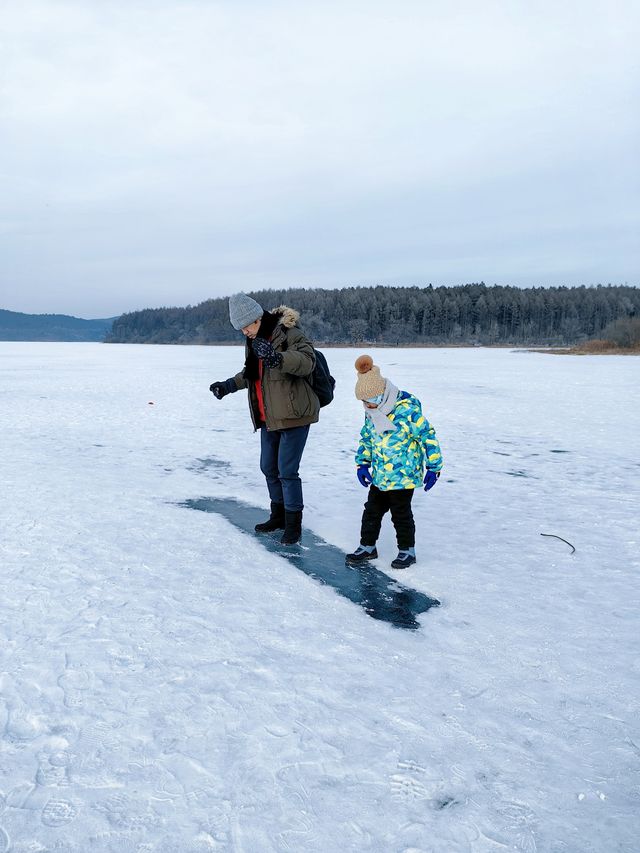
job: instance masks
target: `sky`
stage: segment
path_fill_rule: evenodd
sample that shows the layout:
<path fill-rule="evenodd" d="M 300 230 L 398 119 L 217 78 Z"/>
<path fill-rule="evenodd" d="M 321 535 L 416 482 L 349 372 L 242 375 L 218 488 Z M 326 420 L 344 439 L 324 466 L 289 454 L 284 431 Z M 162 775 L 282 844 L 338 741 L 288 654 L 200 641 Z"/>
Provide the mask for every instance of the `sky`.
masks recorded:
<path fill-rule="evenodd" d="M 146 307 L 193 304 L 240 290 L 361 285 L 453 285 L 476 281 L 516 286 L 640 283 L 640 52 L 640 7 L 634 2 L 505 2 L 265 2 L 214 0 L 95 0 L 0 1 L 0 308 L 31 313 L 65 313 L 88 318 L 107 317 Z"/>

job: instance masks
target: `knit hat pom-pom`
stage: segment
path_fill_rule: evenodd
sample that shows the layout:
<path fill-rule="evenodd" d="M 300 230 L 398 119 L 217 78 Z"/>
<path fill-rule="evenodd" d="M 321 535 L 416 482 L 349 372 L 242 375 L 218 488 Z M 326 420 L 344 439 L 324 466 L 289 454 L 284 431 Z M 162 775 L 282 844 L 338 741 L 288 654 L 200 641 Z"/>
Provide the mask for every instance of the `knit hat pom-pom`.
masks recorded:
<path fill-rule="evenodd" d="M 358 357 L 355 363 L 355 367 L 358 373 L 364 374 L 370 371 L 373 366 L 373 360 L 371 356 L 367 355 L 362 355 Z"/>

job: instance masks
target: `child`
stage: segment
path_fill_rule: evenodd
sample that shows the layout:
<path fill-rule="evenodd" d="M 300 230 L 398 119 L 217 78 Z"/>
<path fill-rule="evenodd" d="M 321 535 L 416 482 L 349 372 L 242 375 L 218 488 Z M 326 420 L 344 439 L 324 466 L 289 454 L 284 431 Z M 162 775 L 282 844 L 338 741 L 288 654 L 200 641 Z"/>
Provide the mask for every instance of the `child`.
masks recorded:
<path fill-rule="evenodd" d="M 355 552 L 347 555 L 346 561 L 354 565 L 378 557 L 376 546 L 384 514 L 389 510 L 395 528 L 399 553 L 391 564 L 392 568 L 403 569 L 416 562 L 415 549 L 415 525 L 411 508 L 411 502 L 415 489 L 424 484 L 425 491 L 429 490 L 439 478 L 443 463 L 439 444 L 434 429 L 422 413 L 420 400 L 407 392 L 398 390 L 391 382 L 380 375 L 380 370 L 368 355 L 362 355 L 354 362 L 358 375 L 355 390 L 356 398 L 363 401 L 365 412 L 365 421 L 360 434 L 360 443 L 356 454 L 357 476 L 361 485 L 370 487 L 362 518 L 360 544 Z"/>

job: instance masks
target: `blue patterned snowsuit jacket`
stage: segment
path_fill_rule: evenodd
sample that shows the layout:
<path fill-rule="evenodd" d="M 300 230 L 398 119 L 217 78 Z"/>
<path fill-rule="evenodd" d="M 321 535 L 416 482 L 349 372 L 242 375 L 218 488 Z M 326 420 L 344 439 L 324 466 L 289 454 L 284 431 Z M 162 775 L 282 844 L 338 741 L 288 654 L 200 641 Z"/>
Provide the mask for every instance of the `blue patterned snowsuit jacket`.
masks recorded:
<path fill-rule="evenodd" d="M 441 470 L 443 462 L 439 443 L 434 429 L 423 414 L 420 401 L 408 392 L 401 391 L 389 418 L 397 429 L 380 435 L 367 416 L 360 434 L 360 441 L 355 460 L 357 465 L 370 465 L 373 484 L 382 491 L 416 488 L 422 486 L 425 468 L 437 472 Z"/>

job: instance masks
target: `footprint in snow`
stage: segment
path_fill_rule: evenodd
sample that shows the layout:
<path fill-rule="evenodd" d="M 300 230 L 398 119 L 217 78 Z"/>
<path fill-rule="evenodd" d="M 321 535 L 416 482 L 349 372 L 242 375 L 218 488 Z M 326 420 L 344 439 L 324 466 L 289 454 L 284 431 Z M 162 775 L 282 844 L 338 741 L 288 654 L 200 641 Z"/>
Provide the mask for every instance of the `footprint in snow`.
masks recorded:
<path fill-rule="evenodd" d="M 67 824 L 73 821 L 76 817 L 78 813 L 78 809 L 72 801 L 63 799 L 57 799 L 51 798 L 45 805 L 41 817 L 42 823 L 47 826 L 54 827 L 59 827 Z"/>
<path fill-rule="evenodd" d="M 64 693 L 64 703 L 67 708 L 78 708 L 84 706 L 84 693 L 90 689 L 92 680 L 90 675 L 86 670 L 78 669 L 67 669 L 58 679 L 58 684 L 62 689 Z"/>
<path fill-rule="evenodd" d="M 434 810 L 442 811 L 458 804 L 463 801 L 452 793 L 441 790 L 441 785 L 428 778 L 428 769 L 412 759 L 406 759 L 398 761 L 398 772 L 391 777 L 392 797 L 397 800 L 406 802 L 417 801 L 426 801 Z"/>
<path fill-rule="evenodd" d="M 29 712 L 24 708 L 10 710 L 5 728 L 5 733 L 8 739 L 15 741 L 33 741 L 42 733 L 43 727 L 39 718 Z"/>
<path fill-rule="evenodd" d="M 423 784 L 417 780 L 407 775 L 394 774 L 391 778 L 391 788 L 393 800 L 407 802 L 428 799 L 429 795 Z"/>
<path fill-rule="evenodd" d="M 400 760 L 398 763 L 398 769 L 415 773 L 424 774 L 426 773 L 426 768 L 416 762 L 412 760 Z"/>
<path fill-rule="evenodd" d="M 36 783 L 42 787 L 64 787 L 70 785 L 67 772 L 67 767 L 53 764 L 49 758 L 44 758 L 40 760 L 36 776 Z"/>
<path fill-rule="evenodd" d="M 94 808 L 105 815 L 112 826 L 124 829 L 134 829 L 139 830 L 151 828 L 157 824 L 158 818 L 151 810 L 148 802 L 138 801 L 124 793 L 114 795 L 103 802 L 95 805 Z"/>

